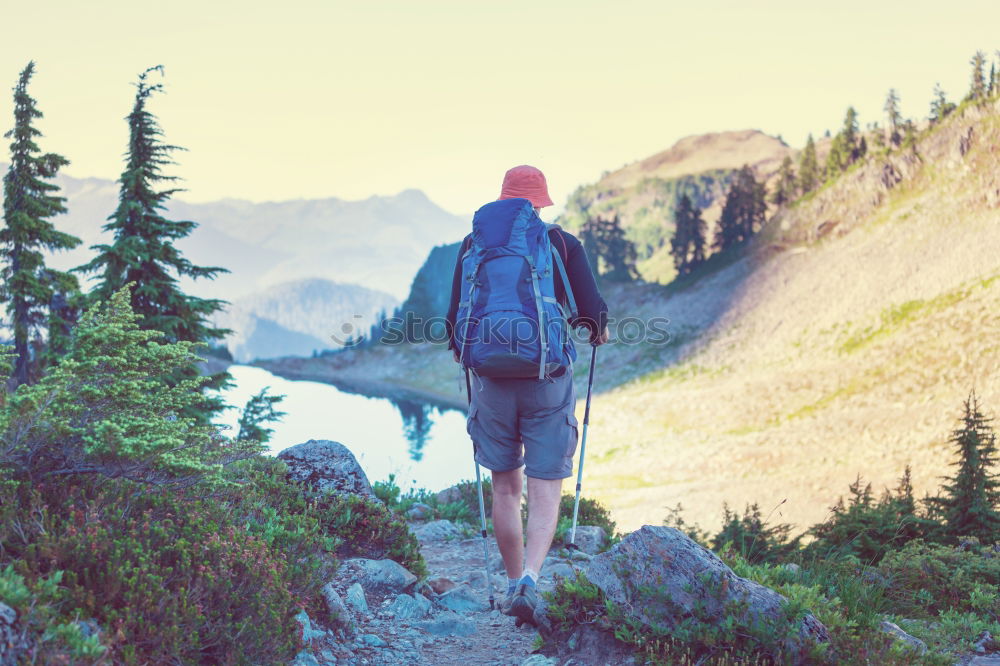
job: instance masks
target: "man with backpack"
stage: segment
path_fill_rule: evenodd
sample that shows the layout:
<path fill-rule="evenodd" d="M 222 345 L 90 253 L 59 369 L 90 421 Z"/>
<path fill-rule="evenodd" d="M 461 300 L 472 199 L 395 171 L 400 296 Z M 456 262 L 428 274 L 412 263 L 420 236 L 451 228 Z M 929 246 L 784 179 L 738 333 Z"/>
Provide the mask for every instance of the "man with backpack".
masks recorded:
<path fill-rule="evenodd" d="M 474 444 L 476 462 L 492 471 L 494 531 L 508 577 L 508 591 L 501 608 L 505 613 L 540 627 L 545 622 L 538 610 L 536 584 L 557 525 L 563 479 L 571 476 L 578 435 L 572 365 L 577 355 L 570 334 L 570 327 L 586 327 L 592 346 L 607 342 L 607 309 L 580 240 L 555 225 L 544 224 L 537 211 L 552 204 L 543 172 L 524 164 L 506 171 L 499 199 L 480 208 L 475 214 L 472 233 L 464 239 L 454 273 L 447 323 L 452 353 L 472 376 L 468 429 Z M 527 546 L 523 541 L 521 516 L 522 466 L 528 478 Z"/>

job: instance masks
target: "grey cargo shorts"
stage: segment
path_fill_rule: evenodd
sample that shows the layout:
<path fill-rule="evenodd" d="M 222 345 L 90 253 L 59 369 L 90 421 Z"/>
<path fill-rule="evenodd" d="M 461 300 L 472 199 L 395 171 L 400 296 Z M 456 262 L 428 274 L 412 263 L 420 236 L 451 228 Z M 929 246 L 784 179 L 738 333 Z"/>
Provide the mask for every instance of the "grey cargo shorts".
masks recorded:
<path fill-rule="evenodd" d="M 543 379 L 473 377 L 471 402 L 467 422 L 467 429 L 474 443 L 476 461 L 491 471 L 498 472 L 512 471 L 525 465 L 527 477 L 543 479 L 562 479 L 572 476 L 572 458 L 577 447 L 578 423 L 574 413 L 576 399 L 572 371 L 568 368 L 562 376 Z"/>

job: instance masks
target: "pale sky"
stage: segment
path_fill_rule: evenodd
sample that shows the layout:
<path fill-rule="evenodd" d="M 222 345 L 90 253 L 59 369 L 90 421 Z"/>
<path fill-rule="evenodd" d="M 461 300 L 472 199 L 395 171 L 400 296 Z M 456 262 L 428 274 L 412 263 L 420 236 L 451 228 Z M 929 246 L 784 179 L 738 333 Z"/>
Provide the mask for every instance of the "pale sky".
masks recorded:
<path fill-rule="evenodd" d="M 0 0 L 0 89 L 8 91 L 29 58 L 38 64 L 31 90 L 44 114 L 42 147 L 71 159 L 70 176 L 118 177 L 135 77 L 148 65 L 165 65 L 167 93 L 151 102 L 169 142 L 186 147 L 172 173 L 185 178 L 186 199 L 196 202 L 232 196 L 256 201 L 336 196 L 353 200 L 418 187 L 449 211 L 467 213 L 497 196 L 503 171 L 516 164 L 531 163 L 546 171 L 553 199 L 560 205 L 577 185 L 595 181 L 603 172 L 663 150 L 687 134 L 756 127 L 800 147 L 808 134 L 838 127 L 848 104 L 857 107 L 863 124 L 881 119 L 887 89 L 899 90 L 905 115 L 925 117 L 936 81 L 955 99 L 967 91 L 971 53 L 1000 49 L 1000 3 L 996 0 L 708 0 L 681 2 L 665 0 L 572 1 L 376 0 L 345 2 L 312 0 L 254 1 L 171 0 L 168 4 L 117 0 L 22 2 Z M 12 125 L 10 96 L 0 100 L 0 129 Z"/>

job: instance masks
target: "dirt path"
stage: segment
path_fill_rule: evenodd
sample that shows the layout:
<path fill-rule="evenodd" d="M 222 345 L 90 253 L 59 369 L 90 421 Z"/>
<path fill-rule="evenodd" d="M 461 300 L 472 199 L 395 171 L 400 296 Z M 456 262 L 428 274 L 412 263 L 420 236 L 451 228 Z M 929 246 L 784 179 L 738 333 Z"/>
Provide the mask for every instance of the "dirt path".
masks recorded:
<path fill-rule="evenodd" d="M 425 582 L 390 584 L 381 590 L 371 583 L 347 576 L 331 583 L 350 619 L 340 625 L 348 630 L 342 633 L 329 618 L 320 618 L 304 628 L 305 648 L 291 666 L 322 666 L 345 664 L 367 666 L 410 664 L 421 666 L 520 666 L 530 659 L 531 666 L 542 666 L 556 663 L 539 655 L 532 655 L 538 633 L 533 627 L 515 628 L 514 619 L 489 608 L 481 538 L 463 538 L 459 529 L 445 520 L 428 525 L 414 523 L 410 526 L 418 536 L 429 573 Z M 583 561 L 569 559 L 567 551 L 553 550 L 543 566 L 539 589 L 544 592 L 552 589 L 558 576 L 569 576 Z M 498 607 L 506 592 L 506 582 L 495 541 L 490 537 L 490 550 L 494 596 Z M 388 563 L 387 571 L 403 571 Z"/>

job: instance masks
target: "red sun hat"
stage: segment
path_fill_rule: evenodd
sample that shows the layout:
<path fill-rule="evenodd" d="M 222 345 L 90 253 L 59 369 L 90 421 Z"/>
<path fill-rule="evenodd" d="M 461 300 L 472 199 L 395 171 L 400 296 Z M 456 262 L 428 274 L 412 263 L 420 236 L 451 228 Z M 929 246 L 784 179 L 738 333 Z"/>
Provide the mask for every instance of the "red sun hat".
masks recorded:
<path fill-rule="evenodd" d="M 521 165 L 509 169 L 505 174 L 500 195 L 498 200 L 514 198 L 524 198 L 529 200 L 535 208 L 539 208 L 554 205 L 548 194 L 546 178 L 540 170 L 528 165 Z"/>

